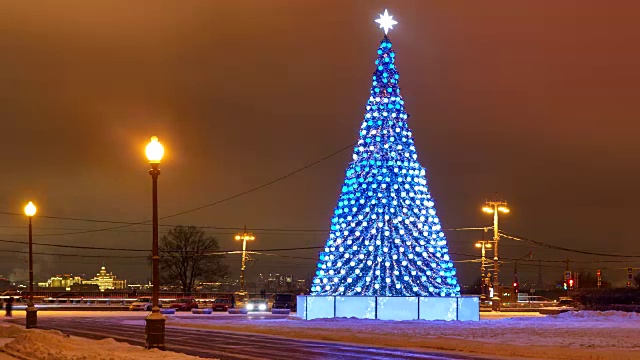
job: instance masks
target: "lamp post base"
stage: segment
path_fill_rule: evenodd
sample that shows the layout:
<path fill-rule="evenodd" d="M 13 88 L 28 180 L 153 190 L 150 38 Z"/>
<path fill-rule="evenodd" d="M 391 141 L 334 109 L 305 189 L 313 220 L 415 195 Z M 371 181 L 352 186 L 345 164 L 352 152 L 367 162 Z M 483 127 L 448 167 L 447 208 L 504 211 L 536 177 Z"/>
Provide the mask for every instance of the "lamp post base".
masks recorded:
<path fill-rule="evenodd" d="M 37 311 L 36 307 L 32 304 L 31 304 L 25 309 L 26 311 L 26 328 L 29 329 L 33 328 L 37 328 Z"/>
<path fill-rule="evenodd" d="M 492 299 L 491 297 L 492 305 L 492 310 L 495 311 L 501 311 L 501 299 L 498 297 L 493 297 Z"/>
<path fill-rule="evenodd" d="M 156 349 L 165 350 L 165 322 L 166 320 L 163 315 L 159 313 L 159 308 L 157 312 L 153 312 L 145 318 L 146 325 L 145 330 L 145 349 Z"/>

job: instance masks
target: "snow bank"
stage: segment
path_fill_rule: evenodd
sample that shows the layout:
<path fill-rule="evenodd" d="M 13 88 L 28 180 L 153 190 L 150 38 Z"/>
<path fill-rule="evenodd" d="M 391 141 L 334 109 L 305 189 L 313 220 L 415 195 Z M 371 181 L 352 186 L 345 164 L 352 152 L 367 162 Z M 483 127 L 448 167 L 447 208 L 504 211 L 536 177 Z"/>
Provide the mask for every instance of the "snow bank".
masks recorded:
<path fill-rule="evenodd" d="M 597 319 L 609 321 L 628 321 L 626 320 L 640 321 L 640 313 L 631 312 L 611 311 L 577 311 L 573 312 L 567 312 L 551 316 L 558 319 L 572 319 L 570 320 L 582 319 L 597 320 Z"/>
<path fill-rule="evenodd" d="M 617 312 L 578 312 L 549 316 L 502 318 L 474 322 L 418 321 L 391 321 L 339 318 L 303 321 L 295 317 L 270 320 L 203 318 L 168 317 L 167 326 L 179 326 L 275 335 L 293 338 L 322 340 L 413 349 L 457 351 L 480 355 L 548 359 L 584 360 L 591 359 L 640 359 L 640 338 L 636 335 L 640 326 L 640 316 Z"/>
<path fill-rule="evenodd" d="M 136 360 L 140 359 L 159 360 L 194 360 L 202 358 L 167 351 L 153 350 L 147 350 L 140 347 L 118 342 L 112 339 L 94 340 L 68 336 L 56 331 L 50 330 L 24 329 L 22 326 L 4 324 L 0 328 L 0 338 L 13 338 L 13 340 L 6 343 L 0 350 L 4 351 L 9 354 L 18 355 L 36 360 Z"/>

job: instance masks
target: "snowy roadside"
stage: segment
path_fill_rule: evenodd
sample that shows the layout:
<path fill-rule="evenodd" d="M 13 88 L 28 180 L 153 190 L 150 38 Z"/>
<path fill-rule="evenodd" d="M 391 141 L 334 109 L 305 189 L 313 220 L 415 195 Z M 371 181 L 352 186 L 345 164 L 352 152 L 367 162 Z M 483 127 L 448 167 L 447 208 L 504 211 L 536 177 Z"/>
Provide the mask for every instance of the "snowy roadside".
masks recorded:
<path fill-rule="evenodd" d="M 83 338 L 67 336 L 57 331 L 32 329 L 28 330 L 21 326 L 0 321 L 0 360 L 16 359 L 45 360 L 130 360 L 144 359 L 153 360 L 195 360 L 201 358 L 168 351 L 152 350 L 146 350 L 140 347 L 118 342 L 112 339 L 94 340 Z"/>
<path fill-rule="evenodd" d="M 273 335 L 291 338 L 341 342 L 423 350 L 457 351 L 480 355 L 542 359 L 586 360 L 591 359 L 640 359 L 640 338 L 636 335 L 640 326 L 640 314 L 619 312 L 587 312 L 583 311 L 550 316 L 499 318 L 489 316 L 478 322 L 414 321 L 394 321 L 347 319 L 320 319 L 305 321 L 295 317 L 269 320 L 225 319 L 202 316 L 197 317 L 167 316 L 167 326 L 198 328 Z"/>

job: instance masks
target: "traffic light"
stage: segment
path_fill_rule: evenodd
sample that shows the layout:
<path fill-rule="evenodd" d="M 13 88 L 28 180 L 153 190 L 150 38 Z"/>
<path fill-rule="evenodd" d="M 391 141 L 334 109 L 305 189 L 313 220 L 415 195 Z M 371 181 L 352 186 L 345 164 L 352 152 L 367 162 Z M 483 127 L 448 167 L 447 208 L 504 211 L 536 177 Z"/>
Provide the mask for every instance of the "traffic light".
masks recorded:
<path fill-rule="evenodd" d="M 568 289 L 567 284 L 567 282 L 564 282 L 563 285 L 563 289 L 566 290 Z"/>
<path fill-rule="evenodd" d="M 514 282 L 513 285 L 515 293 L 518 293 L 519 291 L 519 286 L 518 282 Z"/>
<path fill-rule="evenodd" d="M 569 288 L 572 289 L 573 289 L 574 281 L 573 279 L 569 279 Z"/>

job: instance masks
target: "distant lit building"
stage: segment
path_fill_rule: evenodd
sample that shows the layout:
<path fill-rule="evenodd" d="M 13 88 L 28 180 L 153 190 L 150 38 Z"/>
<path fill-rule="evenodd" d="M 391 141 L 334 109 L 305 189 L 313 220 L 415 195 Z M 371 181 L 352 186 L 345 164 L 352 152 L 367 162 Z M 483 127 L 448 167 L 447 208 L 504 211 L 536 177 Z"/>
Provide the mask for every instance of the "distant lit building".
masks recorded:
<path fill-rule="evenodd" d="M 93 284 L 98 285 L 100 291 L 111 289 L 127 289 L 126 280 L 118 280 L 116 276 L 111 273 L 107 273 L 106 269 L 103 265 L 100 271 L 94 278 L 90 280 L 86 280 L 82 281 L 82 284 Z"/>
<path fill-rule="evenodd" d="M 295 280 L 292 275 L 271 274 L 270 273 L 265 281 L 261 274 L 258 282 L 259 286 L 263 289 L 268 293 L 289 292 L 295 291 Z"/>
<path fill-rule="evenodd" d="M 61 275 L 57 275 L 48 279 L 46 283 L 38 283 L 39 288 L 40 287 L 59 288 L 63 288 L 70 291 L 71 286 L 75 284 L 81 284 L 83 280 L 80 276 L 75 276 L 71 274 L 63 274 Z"/>
<path fill-rule="evenodd" d="M 68 291 L 85 289 L 82 291 L 87 291 L 92 288 L 91 285 L 96 285 L 100 291 L 112 289 L 126 289 L 126 280 L 119 280 L 116 276 L 111 273 L 107 273 L 106 268 L 102 265 L 100 272 L 93 278 L 89 280 L 85 280 L 80 276 L 76 276 L 69 274 L 57 275 L 44 282 L 38 283 L 38 287 L 54 288 L 67 290 Z"/>

